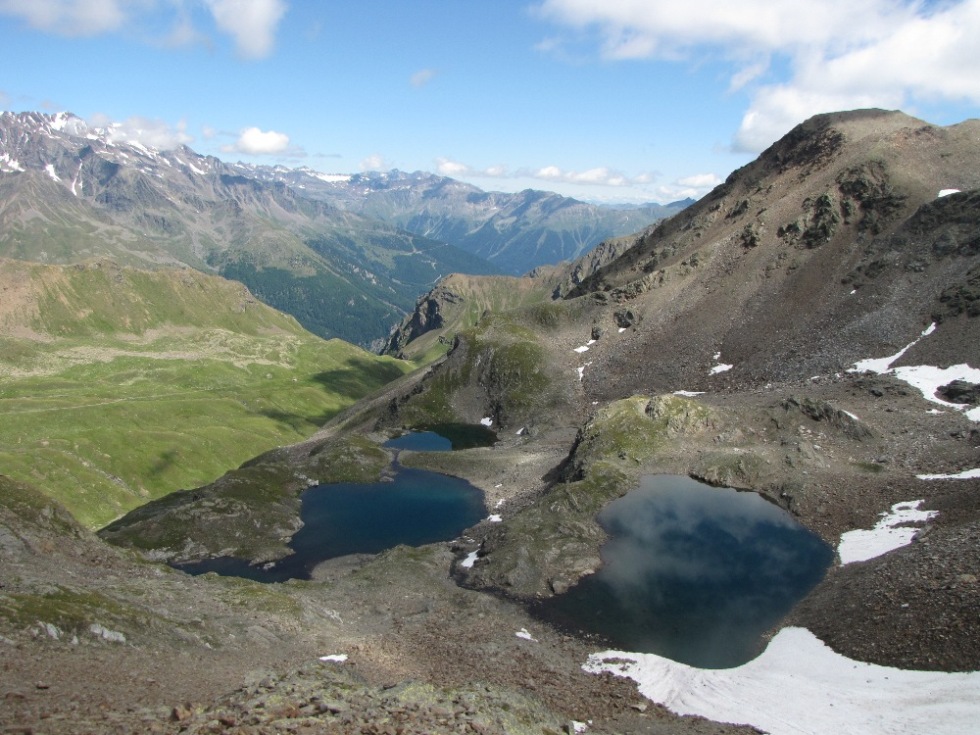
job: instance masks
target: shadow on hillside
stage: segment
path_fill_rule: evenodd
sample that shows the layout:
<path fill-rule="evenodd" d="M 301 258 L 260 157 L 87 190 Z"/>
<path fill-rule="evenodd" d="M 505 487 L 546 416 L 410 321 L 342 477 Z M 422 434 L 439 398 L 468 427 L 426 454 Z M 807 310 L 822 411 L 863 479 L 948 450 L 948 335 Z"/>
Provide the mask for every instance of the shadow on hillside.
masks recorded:
<path fill-rule="evenodd" d="M 403 372 L 395 365 L 382 363 L 361 357 L 353 357 L 347 360 L 345 367 L 322 372 L 314 375 L 311 379 L 326 391 L 356 399 L 402 376 Z M 259 413 L 300 433 L 308 431 L 310 423 L 318 428 L 328 422 L 337 412 L 325 412 L 315 415 L 286 412 L 275 409 L 265 409 Z"/>
<path fill-rule="evenodd" d="M 329 391 L 351 396 L 361 396 L 372 390 L 396 379 L 402 376 L 402 371 L 394 364 L 384 363 L 362 357 L 352 357 L 347 360 L 345 367 L 322 372 L 313 376 L 313 380 Z"/>
<path fill-rule="evenodd" d="M 258 412 L 260 415 L 273 420 L 289 428 L 295 432 L 300 434 L 305 433 L 309 430 L 309 423 L 317 427 L 321 426 L 333 415 L 330 413 L 323 413 L 319 415 L 302 415 L 295 413 L 290 413 L 275 409 L 263 409 Z"/>
<path fill-rule="evenodd" d="M 178 449 L 170 449 L 161 452 L 157 459 L 149 469 L 147 473 L 150 478 L 155 478 L 161 475 L 175 465 L 178 458 Z"/>

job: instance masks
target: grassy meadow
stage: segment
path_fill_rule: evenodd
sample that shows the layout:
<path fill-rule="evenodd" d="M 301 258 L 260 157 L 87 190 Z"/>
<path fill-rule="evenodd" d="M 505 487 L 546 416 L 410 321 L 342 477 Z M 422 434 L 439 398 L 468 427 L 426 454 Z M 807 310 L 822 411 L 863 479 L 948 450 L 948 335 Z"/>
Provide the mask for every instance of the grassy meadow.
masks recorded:
<path fill-rule="evenodd" d="M 260 304 L 223 303 L 221 291 L 241 299 L 241 287 L 219 279 L 217 290 L 195 273 L 190 293 L 180 279 L 152 279 L 153 301 L 164 308 L 146 311 L 146 273 L 124 274 L 111 299 L 95 283 L 79 289 L 77 274 L 71 274 L 68 289 L 46 270 L 42 285 L 29 290 L 33 298 L 20 298 L 28 318 L 11 319 L 7 310 L 6 330 L 0 330 L 0 474 L 31 484 L 60 501 L 85 527 L 98 528 L 142 503 L 174 491 L 202 486 L 264 451 L 309 437 L 329 418 L 373 390 L 409 371 L 410 364 L 371 354 L 340 340 L 325 341 L 301 329 L 294 321 Z M 111 303 L 92 308 L 87 291 Z M 6 290 L 24 292 L 23 280 Z M 65 302 L 79 318 L 68 319 Z M 135 331 L 132 326 L 137 310 L 141 323 Z M 211 296 L 201 301 L 202 283 Z M 92 272 L 82 273 L 91 282 Z"/>

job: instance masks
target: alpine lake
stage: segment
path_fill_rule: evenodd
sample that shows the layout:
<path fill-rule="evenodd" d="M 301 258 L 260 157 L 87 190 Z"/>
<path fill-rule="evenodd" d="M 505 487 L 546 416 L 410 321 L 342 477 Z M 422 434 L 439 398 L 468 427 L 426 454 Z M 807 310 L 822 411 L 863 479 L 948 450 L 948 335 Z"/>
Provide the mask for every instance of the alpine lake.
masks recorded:
<path fill-rule="evenodd" d="M 601 549 L 602 566 L 563 594 L 532 605 L 533 614 L 563 630 L 593 636 L 615 648 L 626 651 L 652 653 L 699 668 L 731 668 L 755 658 L 766 647 L 765 635 L 821 580 L 834 558 L 833 549 L 781 508 L 756 493 L 709 486 L 685 476 L 653 475 L 642 478 L 640 487 L 606 506 L 597 518 L 610 537 Z"/>
<path fill-rule="evenodd" d="M 602 566 L 563 594 L 527 605 L 532 615 L 561 630 L 594 639 L 622 650 L 653 653 L 700 668 L 726 668 L 740 665 L 759 655 L 765 646 L 765 636 L 822 578 L 835 557 L 833 549 L 781 508 L 756 493 L 709 486 L 685 476 L 648 475 L 627 495 L 606 505 L 597 518 L 610 537 L 601 549 Z M 254 567 L 240 558 L 215 558 L 176 567 L 194 575 L 210 572 L 264 582 L 309 579 L 317 563 L 355 554 L 375 554 L 401 544 L 415 546 L 454 539 L 487 515 L 482 491 L 461 478 L 400 466 L 397 451 L 443 451 L 492 444 L 497 437 L 484 426 L 449 425 L 408 432 L 383 445 L 396 451 L 393 478 L 377 483 L 341 483 L 311 487 L 301 497 L 302 527 L 289 544 L 294 554 L 276 562 Z"/>
<path fill-rule="evenodd" d="M 393 475 L 383 481 L 371 483 L 336 483 L 313 486 L 302 493 L 300 515 L 303 525 L 290 541 L 291 555 L 275 562 L 252 566 L 247 560 L 233 557 L 219 557 L 173 566 L 190 574 L 215 573 L 269 583 L 311 578 L 314 567 L 323 561 L 356 554 L 375 554 L 400 545 L 419 546 L 453 539 L 485 517 L 487 512 L 482 491 L 463 479 L 429 471 L 403 467 L 397 462 L 397 452 Z M 453 424 L 416 432 L 408 432 L 386 442 L 384 446 L 395 450 L 442 451 L 492 444 L 497 435 L 485 427 Z"/>

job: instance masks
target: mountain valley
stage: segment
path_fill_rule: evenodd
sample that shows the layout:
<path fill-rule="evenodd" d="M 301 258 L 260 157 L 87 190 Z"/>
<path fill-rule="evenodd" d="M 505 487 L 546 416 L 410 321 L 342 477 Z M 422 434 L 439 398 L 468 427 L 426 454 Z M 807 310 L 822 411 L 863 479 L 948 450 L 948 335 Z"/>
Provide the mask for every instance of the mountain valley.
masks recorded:
<path fill-rule="evenodd" d="M 73 385 L 162 386 L 169 379 L 119 361 L 152 348 L 151 361 L 192 358 L 198 370 L 247 376 L 220 386 L 245 406 L 214 424 L 262 416 L 297 426 L 234 455 L 222 448 L 223 473 L 197 482 L 172 475 L 141 498 L 84 516 L 72 491 L 25 461 L 15 477 L 0 477 L 0 640 L 5 678 L 0 725 L 12 732 L 321 732 L 696 733 L 862 731 L 862 722 L 839 695 L 837 714 L 812 692 L 802 652 L 799 671 L 778 684 L 779 698 L 807 714 L 774 726 L 745 701 L 726 724 L 679 701 L 704 671 L 682 671 L 674 700 L 647 698 L 626 675 L 633 654 L 611 652 L 596 674 L 582 668 L 608 647 L 603 640 L 552 627 L 534 614 L 535 602 L 561 594 L 599 568 L 608 532 L 595 520 L 599 510 L 653 474 L 676 474 L 755 493 L 787 510 L 838 552 L 830 572 L 771 634 L 806 628 L 850 666 L 894 679 L 913 672 L 960 672 L 966 693 L 906 697 L 878 684 L 866 709 L 895 731 L 965 732 L 975 717 L 980 627 L 980 408 L 980 120 L 936 127 L 896 111 L 861 110 L 817 116 L 798 126 L 701 200 L 658 223 L 654 217 L 567 263 L 543 265 L 524 276 L 463 272 L 434 281 L 384 343 L 384 357 L 313 338 L 294 321 L 257 302 L 248 288 L 190 270 L 130 270 L 114 263 L 56 266 L 3 261 L 1 316 L 5 405 L 49 409 L 81 400 Z M 266 565 L 290 553 L 285 543 L 298 528 L 299 494 L 313 483 L 382 480 L 396 463 L 466 478 L 485 493 L 488 516 L 455 540 L 324 561 L 309 580 L 267 585 L 213 574 L 191 577 L 160 563 L 231 555 Z M 241 183 L 270 206 L 375 219 L 440 239 L 438 206 L 426 211 L 410 196 L 396 212 L 397 177 L 322 183 L 319 195 L 303 200 L 267 170 L 260 184 Z M 382 445 L 393 435 L 447 424 L 488 425 L 498 434 L 494 445 L 443 452 L 393 451 Z M 87 256 L 172 266 L 184 258 L 128 239 L 132 231 L 92 209 Z M 932 513 L 927 520 L 896 523 L 909 543 L 856 562 L 845 555 L 847 534 L 882 526 L 895 505 L 912 501 Z M 3 439 L 4 464 L 58 450 L 92 463 L 102 439 L 47 438 L 25 422 Z M 27 190 L 57 183 L 42 170 L 12 184 L 0 173 L 0 207 L 7 213 Z M 38 216 L 20 215 L 20 242 L 57 229 L 57 206 Z M 201 229 L 185 241 L 203 271 L 229 256 L 207 246 Z M 210 437 L 213 427 L 154 446 L 158 456 Z M 335 198 L 358 181 L 376 195 L 343 205 Z M 145 468 L 124 476 L 107 464 L 102 471 L 134 487 Z M 280 254 L 296 232 L 276 227 Z M 248 394 L 265 379 L 277 384 L 272 394 Z M 428 247 L 398 230 L 408 250 Z M 26 256 L 0 234 L 5 254 Z M 50 260 L 75 261 L 68 246 Z"/>
<path fill-rule="evenodd" d="M 248 174 L 264 181 L 281 182 L 303 191 L 304 195 L 398 227 L 421 236 L 451 243 L 494 264 L 500 272 L 510 275 L 522 275 L 542 266 L 579 259 L 601 241 L 628 234 L 678 212 L 694 202 L 688 199 L 663 205 L 653 204 L 633 206 L 597 206 L 547 192 L 527 190 L 513 194 L 484 191 L 459 181 L 422 172 L 407 173 L 396 170 L 344 176 L 327 176 L 303 169 L 282 169 L 252 166 L 247 168 Z"/>
<path fill-rule="evenodd" d="M 410 311 L 417 297 L 446 274 L 522 273 L 536 266 L 579 256 L 611 234 L 625 234 L 682 208 L 685 203 L 631 210 L 598 207 L 544 192 L 527 191 L 519 195 L 490 194 L 449 179 L 419 174 L 359 174 L 342 183 L 308 170 L 288 170 L 227 163 L 182 146 L 164 152 L 128 140 L 113 128 L 93 128 L 72 114 L 4 113 L 0 116 L 0 256 L 49 263 L 74 263 L 102 257 L 136 267 L 187 267 L 241 281 L 263 302 L 295 316 L 309 330 L 325 338 L 338 337 L 365 347 L 383 341 L 391 325 Z M 417 221 L 425 211 L 432 221 Z"/>

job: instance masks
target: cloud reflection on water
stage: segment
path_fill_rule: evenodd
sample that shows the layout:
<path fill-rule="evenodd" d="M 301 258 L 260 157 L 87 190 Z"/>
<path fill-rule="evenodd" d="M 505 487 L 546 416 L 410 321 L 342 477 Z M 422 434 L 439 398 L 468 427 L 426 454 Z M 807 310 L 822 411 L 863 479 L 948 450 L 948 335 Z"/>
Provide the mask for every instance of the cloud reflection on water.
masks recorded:
<path fill-rule="evenodd" d="M 760 648 L 759 636 L 782 617 L 822 577 L 834 554 L 830 547 L 800 525 L 788 513 L 754 493 L 711 487 L 682 476 L 648 476 L 643 479 L 641 487 L 607 506 L 598 518 L 611 537 L 602 549 L 603 568 L 565 594 L 543 606 L 544 614 L 568 625 L 604 635 L 630 650 L 654 652 L 690 663 L 709 667 L 737 665 L 752 657 Z"/>

